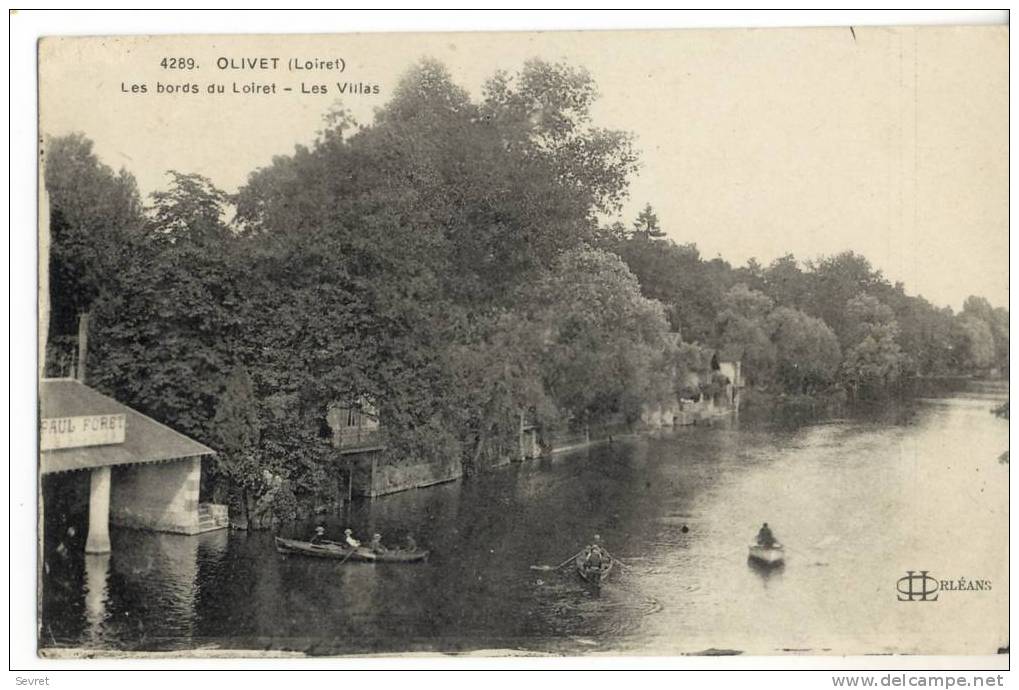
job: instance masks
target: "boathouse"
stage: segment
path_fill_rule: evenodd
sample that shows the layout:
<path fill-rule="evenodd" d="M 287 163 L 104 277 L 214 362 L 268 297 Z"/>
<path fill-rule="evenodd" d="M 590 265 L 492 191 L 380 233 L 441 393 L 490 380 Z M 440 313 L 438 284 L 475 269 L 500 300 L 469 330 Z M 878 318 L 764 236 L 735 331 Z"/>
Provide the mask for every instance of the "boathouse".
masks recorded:
<path fill-rule="evenodd" d="M 110 551 L 109 524 L 166 532 L 193 534 L 224 528 L 228 525 L 227 506 L 198 503 L 203 458 L 215 454 L 210 448 L 103 394 L 72 378 L 42 379 L 40 386 L 40 472 L 43 483 L 50 477 L 67 473 L 89 473 L 88 535 L 86 553 L 104 553 Z"/>

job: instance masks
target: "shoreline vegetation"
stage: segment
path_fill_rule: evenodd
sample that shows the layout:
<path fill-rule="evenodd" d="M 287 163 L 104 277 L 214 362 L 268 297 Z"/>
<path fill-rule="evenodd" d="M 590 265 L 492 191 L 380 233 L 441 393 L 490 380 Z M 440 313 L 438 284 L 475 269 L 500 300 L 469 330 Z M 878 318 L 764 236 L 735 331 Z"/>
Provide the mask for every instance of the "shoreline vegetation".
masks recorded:
<path fill-rule="evenodd" d="M 1006 401 L 993 409 L 992 412 L 997 417 L 1007 420 L 1009 419 L 1009 402 Z M 999 457 L 999 462 L 1002 464 L 1009 464 L 1009 450 L 1005 450 Z"/>
<path fill-rule="evenodd" d="M 84 375 L 86 383 L 218 451 L 203 472 L 201 499 L 227 504 L 237 525 L 268 526 L 335 504 L 344 482 L 349 496 L 472 476 L 536 450 L 548 438 L 591 440 L 591 430 L 639 428 L 651 413 L 699 406 L 720 410 L 778 400 L 804 408 L 908 395 L 912 382 L 943 377 L 1008 376 L 1008 312 L 972 295 L 958 313 L 907 293 L 854 251 L 804 261 L 787 254 L 766 266 L 751 258 L 743 267 L 704 257 L 682 228 L 662 228 L 651 202 L 632 221 L 618 218 L 640 158 L 631 133 L 602 129 L 590 119 L 598 88 L 584 69 L 532 60 L 514 74 L 496 72 L 474 100 L 437 61 L 424 60 L 410 68 L 371 124 L 358 124 L 341 108 L 329 112 L 315 141 L 254 171 L 237 194 L 228 194 L 200 174 L 168 171 L 168 187 L 143 200 L 131 172 L 106 167 L 82 132 L 46 137 L 43 151 L 50 216 L 49 302 L 41 317 L 48 330 L 46 376 Z M 85 361 L 77 361 L 79 328 L 89 335 Z"/>

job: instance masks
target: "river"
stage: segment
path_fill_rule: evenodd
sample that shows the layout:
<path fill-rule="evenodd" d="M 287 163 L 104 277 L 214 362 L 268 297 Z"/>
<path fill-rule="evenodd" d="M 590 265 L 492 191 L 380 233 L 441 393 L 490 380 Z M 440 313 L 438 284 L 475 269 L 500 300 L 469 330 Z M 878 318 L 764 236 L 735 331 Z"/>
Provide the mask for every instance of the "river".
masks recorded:
<path fill-rule="evenodd" d="M 428 562 L 408 565 L 355 564 L 277 555 L 269 533 L 222 531 L 193 537 L 114 529 L 112 555 L 85 557 L 80 548 L 58 551 L 56 538 L 46 540 L 40 646 L 126 650 L 284 650 L 316 655 L 382 652 L 506 652 L 566 654 L 992 654 L 1008 643 L 1008 466 L 998 459 L 1008 447 L 1008 422 L 989 413 L 999 394 L 974 392 L 854 411 L 842 417 L 806 420 L 743 418 L 643 435 L 498 470 L 476 478 L 354 504 L 346 515 L 329 518 L 329 535 L 339 538 L 347 524 L 360 536 L 378 532 L 396 542 L 412 531 L 418 543 L 433 550 Z M 530 565 L 557 565 L 597 534 L 622 564 L 597 591 L 570 572 L 536 571 Z M 939 591 L 937 601 L 898 601 L 897 582 L 909 571 L 926 570 L 935 580 L 986 580 L 991 590 Z M 788 547 L 785 566 L 764 571 L 747 562 L 747 545 L 765 520 Z M 284 532 L 303 537 L 312 525 L 297 525 Z"/>

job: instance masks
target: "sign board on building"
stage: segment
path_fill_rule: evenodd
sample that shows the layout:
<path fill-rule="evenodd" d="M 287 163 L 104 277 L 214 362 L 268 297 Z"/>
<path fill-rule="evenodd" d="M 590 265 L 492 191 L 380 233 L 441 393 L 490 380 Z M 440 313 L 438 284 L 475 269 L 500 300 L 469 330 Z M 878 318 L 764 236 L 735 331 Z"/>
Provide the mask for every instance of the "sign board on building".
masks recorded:
<path fill-rule="evenodd" d="M 55 418 L 43 418 L 40 423 L 40 450 L 48 450 L 124 443 L 125 438 L 126 422 L 126 414 L 95 415 Z"/>

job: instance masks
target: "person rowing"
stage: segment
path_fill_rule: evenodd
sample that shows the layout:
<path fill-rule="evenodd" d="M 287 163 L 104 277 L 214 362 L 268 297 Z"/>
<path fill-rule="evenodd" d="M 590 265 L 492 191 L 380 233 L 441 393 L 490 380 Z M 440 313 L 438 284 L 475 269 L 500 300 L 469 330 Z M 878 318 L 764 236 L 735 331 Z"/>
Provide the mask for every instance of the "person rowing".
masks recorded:
<path fill-rule="evenodd" d="M 584 567 L 595 568 L 606 570 L 611 563 L 618 563 L 622 567 L 628 567 L 616 558 L 601 545 L 601 536 L 596 534 L 590 544 L 557 565 L 530 565 L 531 570 L 546 571 L 557 571 L 572 564 Z"/>
<path fill-rule="evenodd" d="M 316 526 L 314 535 L 311 537 L 310 542 L 313 545 L 321 545 L 325 540 L 325 528 L 321 525 Z"/>
<path fill-rule="evenodd" d="M 582 553 L 582 558 L 585 563 L 592 567 L 602 568 L 603 564 L 612 561 L 613 557 L 609 553 L 600 543 L 600 535 L 595 534 L 593 538 L 593 543 L 587 547 Z"/>
<path fill-rule="evenodd" d="M 767 522 L 765 522 L 759 531 L 756 538 L 757 545 L 766 548 L 774 548 L 778 542 L 769 526 Z"/>

